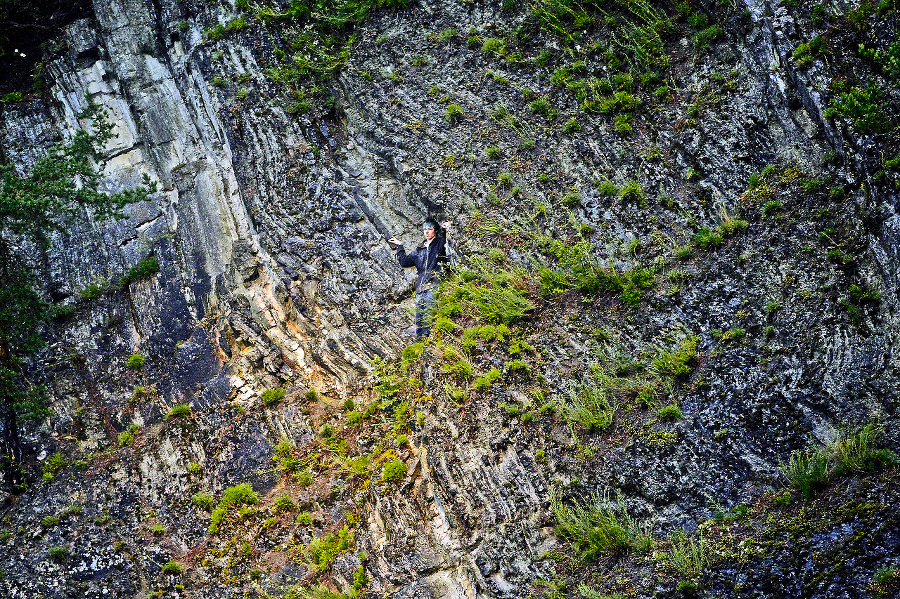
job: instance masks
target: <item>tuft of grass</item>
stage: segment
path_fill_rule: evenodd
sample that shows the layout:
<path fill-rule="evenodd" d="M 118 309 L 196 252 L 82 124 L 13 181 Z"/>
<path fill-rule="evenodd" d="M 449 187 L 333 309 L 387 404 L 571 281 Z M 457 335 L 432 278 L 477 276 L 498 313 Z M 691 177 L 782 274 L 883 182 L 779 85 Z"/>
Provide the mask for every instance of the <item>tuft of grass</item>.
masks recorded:
<path fill-rule="evenodd" d="M 252 488 L 251 484 L 247 483 L 242 483 L 228 488 L 224 491 L 217 507 L 212 513 L 210 526 L 208 528 L 209 534 L 217 534 L 219 526 L 224 520 L 231 508 L 247 505 L 254 505 L 258 503 L 259 499 L 259 495 Z"/>
<path fill-rule="evenodd" d="M 695 361 L 697 356 L 697 348 L 700 338 L 696 336 L 691 336 L 683 340 L 677 350 L 672 351 L 664 350 L 659 353 L 653 362 L 653 366 L 660 374 L 676 376 L 688 374 L 694 369 L 690 363 Z"/>
<path fill-rule="evenodd" d="M 671 546 L 666 555 L 668 560 L 675 568 L 680 573 L 687 576 L 699 576 L 708 561 L 708 549 L 701 533 L 696 539 L 687 535 L 682 531 L 673 531 L 670 537 Z"/>
<path fill-rule="evenodd" d="M 619 188 L 615 184 L 608 180 L 604 180 L 598 187 L 598 191 L 601 195 L 606 196 L 615 196 L 619 194 Z"/>
<path fill-rule="evenodd" d="M 575 501 L 572 506 L 564 504 L 554 489 L 550 497 L 550 503 L 556 522 L 555 533 L 567 539 L 584 560 L 593 560 L 606 555 L 625 553 L 630 550 L 641 551 L 649 550 L 652 543 L 647 526 L 643 526 L 628 514 L 623 497 L 619 496 L 617 502 L 611 502 L 607 496 L 602 499 L 597 497 L 585 504 Z"/>
<path fill-rule="evenodd" d="M 127 367 L 134 370 L 139 370 L 144 366 L 145 362 L 145 358 L 141 354 L 135 353 L 130 356 L 127 361 L 126 364 Z"/>
<path fill-rule="evenodd" d="M 275 499 L 274 503 L 274 507 L 277 512 L 288 512 L 297 510 L 297 505 L 291 497 L 287 495 L 281 495 Z"/>
<path fill-rule="evenodd" d="M 474 270 L 464 270 L 456 273 L 442 285 L 442 292 L 436 306 L 437 316 L 449 318 L 466 314 L 484 322 L 509 324 L 522 318 L 535 307 L 527 298 L 527 286 L 523 272 L 499 270 L 495 266 L 476 262 Z"/>
<path fill-rule="evenodd" d="M 639 183 L 636 181 L 628 181 L 621 191 L 620 195 L 622 202 L 628 202 L 633 203 L 641 207 L 646 199 L 646 195 Z"/>
<path fill-rule="evenodd" d="M 787 461 L 781 463 L 781 469 L 787 480 L 808 499 L 816 489 L 823 487 L 834 478 L 849 474 L 878 470 L 898 462 L 898 456 L 890 449 L 875 449 L 874 444 L 883 431 L 876 427 L 874 423 L 869 423 L 856 432 L 844 435 L 831 443 L 818 447 L 794 452 Z"/>
<path fill-rule="evenodd" d="M 616 409 L 609 401 L 606 394 L 603 390 L 592 385 L 583 385 L 567 398 L 561 396 L 559 402 L 560 411 L 570 426 L 583 428 L 587 432 L 607 429 L 611 424 Z"/>
<path fill-rule="evenodd" d="M 42 527 L 47 528 L 52 528 L 60 523 L 60 518 L 54 515 L 50 515 L 43 518 L 41 522 Z"/>
<path fill-rule="evenodd" d="M 702 228 L 694 235 L 694 243 L 698 246 L 704 249 L 709 249 L 721 246 L 724 242 L 724 238 L 718 231 L 707 228 Z"/>
<path fill-rule="evenodd" d="M 131 444 L 133 440 L 135 434 L 138 432 L 139 428 L 136 424 L 131 423 L 126 430 L 121 432 L 118 436 L 118 442 L 120 446 L 126 446 Z"/>

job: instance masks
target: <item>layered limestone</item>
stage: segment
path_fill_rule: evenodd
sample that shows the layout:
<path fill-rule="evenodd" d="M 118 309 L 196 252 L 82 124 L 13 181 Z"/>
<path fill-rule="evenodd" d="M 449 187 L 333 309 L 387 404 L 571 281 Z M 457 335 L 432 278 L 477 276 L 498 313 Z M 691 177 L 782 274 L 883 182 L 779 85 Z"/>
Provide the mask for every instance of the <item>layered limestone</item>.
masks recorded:
<path fill-rule="evenodd" d="M 833 73 L 824 62 L 796 69 L 794 49 L 808 32 L 780 2 L 746 2 L 724 22 L 725 34 L 706 53 L 695 49 L 688 34 L 672 39 L 671 101 L 643 105 L 631 135 L 614 132 L 611 117 L 580 112 L 577 98 L 553 85 L 548 72 L 516 66 L 465 40 L 470 31 L 484 39 L 523 20 L 490 3 L 425 2 L 397 10 L 378 10 L 358 29 L 359 41 L 332 87 L 335 110 L 292 115 L 283 89 L 268 76 L 277 35 L 254 23 L 217 41 L 203 31 L 236 15 L 230 5 L 114 0 L 95 4 L 94 17 L 72 24 L 47 69 L 48 93 L 2 109 L 1 151 L 24 172 L 52 145 L 91 125 L 78 117 L 89 100 L 104 106 L 115 129 L 99 165 L 109 192 L 135 187 L 146 174 L 159 188 L 148 201 L 128 206 L 123 220 L 99 223 L 80 213 L 38 261 L 43 291 L 50 301 L 77 307 L 71 319 L 47 325 L 48 344 L 31 368 L 50 388 L 53 417 L 24 431 L 36 473 L 56 451 L 83 462 L 16 497 L 5 496 L 8 537 L 0 542 L 0 587 L 6 597 L 143 597 L 159 591 L 183 597 L 279 596 L 317 576 L 297 549 L 355 519 L 355 550 L 338 554 L 324 580 L 346 593 L 363 564 L 366 597 L 480 599 L 551 592 L 533 581 L 562 579 L 565 596 L 577 596 L 580 580 L 556 573 L 554 556 L 574 552 L 555 532 L 551 496 L 621 497 L 631 515 L 651 523 L 660 543 L 675 529 L 693 531 L 716 512 L 767 497 L 785 484 L 779 465 L 794 450 L 836 438 L 842 428 L 873 421 L 885 424 L 884 445 L 897 449 L 900 228 L 897 191 L 876 177 L 884 157 L 848 124 L 824 117 Z M 479 374 L 496 365 L 510 382 L 457 403 L 448 396 L 440 363 L 404 375 L 423 380 L 409 445 L 395 447 L 407 471 L 397 482 L 360 485 L 332 473 L 305 486 L 277 469 L 272 457 L 282 438 L 305 450 L 326 446 L 322 424 L 338 427 L 348 398 L 360 406 L 376 399 L 379 362 L 398 358 L 411 317 L 413 272 L 400 270 L 384 237 L 399 235 L 411 248 L 421 219 L 438 212 L 454 222 L 459 245 L 471 259 L 499 247 L 520 268 L 533 268 L 514 231 L 538 231 L 574 243 L 573 229 L 540 221 L 539 205 L 593 227 L 592 254 L 610 268 L 658 267 L 657 283 L 636 308 L 610 298 L 582 300 L 577 292 L 552 296 L 526 317 L 520 337 L 534 348 L 540 382 L 517 379 L 484 342 L 471 355 Z M 707 571 L 704 588 L 724 596 L 852 596 L 897 549 L 896 468 L 876 479 L 847 482 L 840 493 L 857 501 L 853 519 L 830 518 L 767 554 L 748 550 L 736 564 Z M 699 337 L 696 373 L 675 392 L 685 418 L 629 428 L 623 423 L 590 443 L 561 417 L 541 416 L 534 423 L 510 416 L 509 405 L 541 407 L 529 390 L 540 385 L 550 397 L 571 397 L 604 356 L 619 356 L 625 374 L 645 352 L 672 348 L 691 334 Z M 261 495 L 258 522 L 232 535 L 209 533 L 210 515 L 191 498 L 247 482 Z M 743 198 L 749 175 L 778 163 L 787 219 L 767 219 Z M 653 259 L 691 242 L 694 232 L 748 213 L 748 231 L 683 262 Z M 790 191 L 790 169 L 825 175 L 847 195 L 834 201 Z M 677 596 L 674 582 L 655 589 L 649 558 L 628 571 L 634 596 Z M 647 204 L 614 201 L 597 190 L 604 181 L 640 181 Z M 872 540 L 849 573 L 819 559 L 843 548 L 857 548 L 868 531 Z M 299 527 L 270 506 L 285 493 L 313 515 L 311 527 Z M 160 272 L 116 290 L 110 286 L 148 255 L 158 258 Z M 879 291 L 879 301 L 848 317 L 849 284 Z M 816 243 L 825 228 L 841 240 L 848 262 L 834 263 Z M 522 91 L 552 99 L 561 112 L 556 123 L 530 109 Z M 490 199 L 502 171 L 524 190 Z M 375 454 L 389 447 L 360 433 L 352 451 Z M 519 117 L 519 127 L 497 125 L 494 115 L 501 105 Z M 264 389 L 287 388 L 285 401 L 263 404 Z M 93 283 L 107 290 L 94 301 L 82 301 L 80 292 Z M 161 571 L 171 559 L 187 565 L 182 579 Z M 121 447 L 119 435 L 132 424 L 140 428 L 133 444 Z M 133 352 L 147 358 L 141 372 L 125 367 Z M 836 513 L 847 508 L 836 493 L 822 500 Z M 178 405 L 190 405 L 190 419 L 166 417 Z M 461 32 L 439 42 L 426 35 L 450 28 Z M 805 568 L 805 559 L 826 573 L 790 577 Z M 566 135 L 559 123 L 579 119 L 581 130 Z M 738 328 L 747 336 L 730 345 L 721 336 Z M 458 123 L 447 118 L 451 100 L 464 111 Z M 556 39 L 540 34 L 534 41 L 561 52 Z M 50 547 L 66 547 L 68 560 L 51 559 Z M 578 193 L 579 203 L 561 208 L 565 193 Z M 41 525 L 43 518 L 60 514 L 60 525 Z M 501 159 L 486 158 L 487 147 L 498 147 Z"/>

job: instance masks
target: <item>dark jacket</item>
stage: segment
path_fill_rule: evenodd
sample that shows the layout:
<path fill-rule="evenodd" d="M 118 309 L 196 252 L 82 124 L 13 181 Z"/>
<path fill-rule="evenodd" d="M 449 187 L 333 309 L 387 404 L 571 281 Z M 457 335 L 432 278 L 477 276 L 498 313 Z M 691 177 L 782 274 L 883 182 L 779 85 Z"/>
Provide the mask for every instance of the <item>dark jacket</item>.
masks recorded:
<path fill-rule="evenodd" d="M 435 287 L 449 262 L 447 254 L 448 243 L 445 236 L 438 236 L 427 246 L 421 244 L 408 254 L 401 245 L 397 251 L 397 258 L 400 265 L 404 267 L 415 266 L 418 273 L 416 288 L 417 293 L 429 290 Z"/>

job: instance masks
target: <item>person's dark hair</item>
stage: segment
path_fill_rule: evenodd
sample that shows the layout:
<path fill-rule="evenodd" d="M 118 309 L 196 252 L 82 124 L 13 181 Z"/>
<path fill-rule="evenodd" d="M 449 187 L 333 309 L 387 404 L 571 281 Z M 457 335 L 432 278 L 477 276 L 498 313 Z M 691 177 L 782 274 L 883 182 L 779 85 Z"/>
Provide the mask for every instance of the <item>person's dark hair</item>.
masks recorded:
<path fill-rule="evenodd" d="M 434 221 L 430 219 L 425 219 L 427 220 L 423 221 L 422 226 L 424 228 L 428 227 L 433 228 L 437 231 L 437 226 L 435 222 Z"/>

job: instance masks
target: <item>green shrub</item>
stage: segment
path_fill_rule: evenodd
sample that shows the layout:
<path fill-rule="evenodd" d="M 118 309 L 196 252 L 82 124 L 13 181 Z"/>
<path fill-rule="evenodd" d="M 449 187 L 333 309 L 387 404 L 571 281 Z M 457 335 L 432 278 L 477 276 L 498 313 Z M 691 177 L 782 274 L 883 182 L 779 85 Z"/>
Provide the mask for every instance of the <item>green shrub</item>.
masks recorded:
<path fill-rule="evenodd" d="M 581 127 L 576 118 L 570 118 L 562 127 L 562 131 L 565 133 L 573 133 L 579 131 Z"/>
<path fill-rule="evenodd" d="M 58 516 L 50 515 L 42 519 L 41 523 L 42 527 L 47 528 L 52 528 L 60 523 L 60 519 Z"/>
<path fill-rule="evenodd" d="M 51 560 L 57 563 L 63 562 L 67 560 L 69 556 L 69 551 L 65 547 L 55 546 L 48 549 L 48 553 Z"/>
<path fill-rule="evenodd" d="M 280 401 L 285 398 L 285 389 L 281 387 L 271 389 L 267 389 L 262 392 L 262 399 L 265 405 L 271 405 Z"/>
<path fill-rule="evenodd" d="M 49 457 L 42 467 L 43 480 L 48 483 L 53 481 L 55 478 L 55 473 L 67 464 L 65 456 L 61 452 L 56 452 Z"/>
<path fill-rule="evenodd" d="M 632 111 L 640 105 L 640 100 L 634 95 L 624 90 L 616 92 L 613 96 L 602 101 L 599 107 L 599 112 L 605 114 L 609 114 L 617 112 Z"/>
<path fill-rule="evenodd" d="M 209 534 L 216 534 L 218 530 L 221 523 L 227 515 L 228 510 L 224 508 L 218 507 L 211 514 L 211 523 L 207 530 Z"/>
<path fill-rule="evenodd" d="M 328 570 L 336 556 L 351 549 L 353 545 L 355 536 L 346 525 L 339 532 L 337 537 L 331 533 L 319 538 L 313 540 L 309 545 L 304 552 L 305 557 L 309 560 L 311 566 L 316 570 L 321 571 Z"/>
<path fill-rule="evenodd" d="M 224 35 L 226 31 L 225 26 L 221 24 L 218 24 L 213 27 L 205 29 L 204 32 L 204 37 L 212 39 L 217 40 L 221 39 Z"/>
<path fill-rule="evenodd" d="M 644 203 L 646 196 L 642 188 L 638 182 L 634 181 L 630 181 L 622 188 L 620 196 L 623 202 L 630 202 L 640 206 Z"/>
<path fill-rule="evenodd" d="M 516 372 L 521 371 L 527 374 L 531 373 L 531 366 L 525 360 L 519 359 L 514 359 L 506 362 L 505 367 L 509 372 Z"/>
<path fill-rule="evenodd" d="M 513 417 L 517 417 L 521 413 L 521 409 L 519 405 L 514 403 L 501 403 L 500 406 L 506 413 L 509 416 Z"/>
<path fill-rule="evenodd" d="M 861 288 L 855 284 L 851 284 L 848 290 L 849 297 L 854 303 L 861 304 L 869 303 L 872 304 L 878 304 L 881 300 L 880 295 L 876 290 L 866 290 Z"/>
<path fill-rule="evenodd" d="M 151 276 L 159 271 L 159 264 L 157 260 L 154 256 L 148 256 L 139 262 L 129 270 L 127 274 L 120 278 L 120 285 L 124 287 L 136 280 L 142 279 Z"/>
<path fill-rule="evenodd" d="M 463 109 L 457 104 L 453 103 L 447 105 L 445 112 L 445 117 L 449 123 L 453 124 L 458 122 L 464 115 Z"/>
<path fill-rule="evenodd" d="M 126 364 L 128 368 L 136 370 L 140 369 L 144 366 L 145 362 L 145 358 L 141 354 L 135 353 L 130 356 L 127 361 Z"/>
<path fill-rule="evenodd" d="M 633 127 L 631 124 L 633 116 L 629 113 L 617 115 L 614 121 L 614 130 L 618 133 L 625 134 L 633 132 Z"/>
<path fill-rule="evenodd" d="M 214 503 L 214 499 L 212 495 L 207 493 L 202 492 L 198 492 L 192 496 L 191 500 L 192 504 L 204 510 L 209 511 L 212 509 Z"/>
<path fill-rule="evenodd" d="M 583 583 L 578 586 L 578 592 L 580 599 L 628 599 L 625 595 L 620 593 L 606 594 L 600 592 Z"/>
<path fill-rule="evenodd" d="M 409 367 L 413 363 L 420 358 L 424 350 L 425 344 L 423 340 L 419 342 L 408 346 L 403 349 L 401 357 L 401 369 L 405 372 Z"/>
<path fill-rule="evenodd" d="M 136 424 L 132 423 L 128 427 L 127 429 L 121 432 L 118 436 L 118 442 L 120 446 L 126 446 L 131 444 L 134 438 L 134 435 L 138 432 L 139 428 Z"/>
<path fill-rule="evenodd" d="M 234 507 L 238 507 L 244 505 L 254 505 L 258 503 L 259 499 L 258 493 L 254 492 L 250 483 L 242 483 L 228 488 L 224 491 L 217 507 L 211 514 L 211 523 L 208 529 L 209 534 L 217 534 L 220 525 L 227 515 L 229 510 Z"/>
<path fill-rule="evenodd" d="M 398 459 L 385 463 L 382 472 L 382 479 L 388 481 L 395 481 L 403 479 L 406 475 L 407 471 L 407 467 L 406 463 Z"/>
<path fill-rule="evenodd" d="M 503 40 L 493 37 L 489 37 L 483 41 L 482 48 L 483 51 L 488 53 L 505 54 L 505 49 L 504 45 Z"/>
<path fill-rule="evenodd" d="M 293 454 L 294 447 L 290 440 L 283 437 L 275 447 L 275 454 L 272 459 L 276 462 L 278 469 L 289 474 L 298 472 L 302 468 L 303 464 L 301 460 Z"/>
<path fill-rule="evenodd" d="M 301 512 L 296 519 L 296 524 L 299 526 L 308 526 L 312 525 L 313 520 L 312 515 L 308 512 Z"/>
<path fill-rule="evenodd" d="M 866 88 L 855 87 L 850 90 L 839 95 L 824 112 L 825 118 L 833 118 L 837 116 L 843 116 L 849 118 L 858 131 L 863 134 L 886 132 L 893 128 L 889 115 L 891 114 L 884 101 L 884 93 L 874 82 L 870 82 Z"/>
<path fill-rule="evenodd" d="M 103 288 L 93 282 L 80 291 L 80 295 L 82 299 L 88 300 L 98 298 L 103 292 Z"/>
<path fill-rule="evenodd" d="M 258 493 L 254 492 L 251 483 L 242 483 L 228 488 L 224 491 L 219 503 L 219 507 L 226 508 L 242 505 L 254 505 L 258 503 L 259 499 Z"/>
<path fill-rule="evenodd" d="M 509 324 L 524 317 L 534 306 L 527 298 L 527 285 L 522 273 L 506 271 L 497 271 L 495 266 L 478 265 L 478 271 L 461 271 L 444 283 L 440 297 L 437 303 L 437 316 L 450 318 L 464 313 L 486 322 Z"/>
<path fill-rule="evenodd" d="M 256 513 L 256 509 L 248 506 L 245 506 L 240 508 L 239 512 L 239 516 L 241 521 L 245 521 L 249 520 L 254 517 L 255 517 Z"/>
<path fill-rule="evenodd" d="M 303 488 L 309 487 L 313 484 L 314 480 L 311 473 L 308 469 L 305 469 L 294 473 L 293 477 L 299 486 Z"/>
<path fill-rule="evenodd" d="M 717 25 L 713 25 L 695 34 L 692 40 L 695 46 L 701 49 L 708 48 L 712 42 L 722 35 L 723 29 Z"/>
<path fill-rule="evenodd" d="M 438 33 L 438 39 L 442 42 L 446 42 L 450 40 L 458 35 L 458 30 L 454 28 L 447 28 Z"/>
<path fill-rule="evenodd" d="M 681 261 L 685 261 L 691 258 L 693 254 L 693 246 L 689 245 L 684 245 L 676 248 L 675 253 L 676 258 Z"/>
<path fill-rule="evenodd" d="M 474 382 L 474 387 L 476 391 L 485 391 L 489 389 L 494 382 L 496 382 L 502 378 L 501 372 L 496 368 L 492 368 L 483 375 L 476 378 Z"/>
<path fill-rule="evenodd" d="M 569 192 L 562 196 L 560 202 L 564 205 L 568 207 L 573 207 L 578 205 L 581 201 L 581 195 L 575 192 Z"/>
<path fill-rule="evenodd" d="M 178 575 L 182 574 L 184 570 L 183 566 L 174 561 L 170 561 L 162 566 L 161 571 L 163 574 L 167 574 Z"/>
<path fill-rule="evenodd" d="M 532 112 L 545 115 L 545 116 L 549 114 L 551 109 L 551 106 L 549 102 L 545 97 L 541 96 L 533 100 L 528 104 Z"/>
<path fill-rule="evenodd" d="M 877 570 L 873 577 L 872 582 L 873 585 L 880 586 L 886 585 L 899 578 L 898 573 L 900 570 L 897 566 L 884 565 Z"/>
<path fill-rule="evenodd" d="M 739 231 L 745 230 L 749 225 L 748 221 L 737 219 L 731 219 L 729 218 L 721 223 L 717 229 L 720 234 L 724 236 L 729 236 Z"/>
<path fill-rule="evenodd" d="M 604 180 L 598 187 L 598 191 L 601 195 L 608 196 L 614 196 L 619 194 L 619 188 L 615 184 L 608 180 Z"/>
<path fill-rule="evenodd" d="M 681 409 L 675 404 L 669 404 L 661 409 L 659 413 L 660 418 L 664 420 L 668 420 L 677 421 L 682 419 L 683 415 Z"/>
<path fill-rule="evenodd" d="M 164 418 L 165 420 L 169 420 L 175 418 L 183 416 L 191 416 L 191 408 L 187 405 L 181 404 L 175 406 L 171 408 Z"/>
<path fill-rule="evenodd" d="M 462 379 L 470 379 L 474 374 L 474 368 L 468 360 L 461 358 L 451 367 L 451 370 L 456 377 Z"/>
<path fill-rule="evenodd" d="M 739 341 L 745 337 L 746 333 L 745 329 L 739 328 L 735 328 L 729 330 L 725 332 L 721 335 L 721 341 L 725 342 L 730 341 Z"/>

